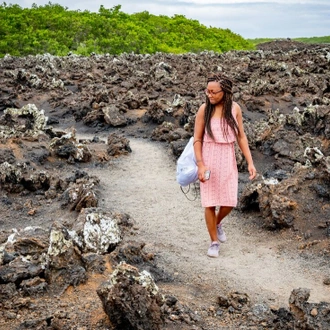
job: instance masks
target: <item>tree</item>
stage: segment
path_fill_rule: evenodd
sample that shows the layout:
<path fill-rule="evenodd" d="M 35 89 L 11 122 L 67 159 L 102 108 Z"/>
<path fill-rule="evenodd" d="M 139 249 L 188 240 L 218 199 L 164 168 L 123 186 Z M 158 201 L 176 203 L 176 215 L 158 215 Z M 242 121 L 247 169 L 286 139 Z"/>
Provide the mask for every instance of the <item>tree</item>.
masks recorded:
<path fill-rule="evenodd" d="M 92 52 L 118 54 L 125 52 L 145 53 L 166 52 L 176 53 L 197 52 L 204 50 L 212 50 L 216 52 L 221 52 L 233 49 L 253 49 L 252 44 L 241 37 L 227 29 L 208 28 L 195 20 L 188 19 L 183 15 L 175 15 L 171 17 L 153 15 L 146 11 L 130 15 L 121 11 L 121 4 L 108 9 L 101 5 L 97 14 L 86 11 L 73 11 L 49 1 L 45 6 L 39 6 L 34 3 L 30 9 L 4 3 L 0 7 L 0 57 L 8 53 L 17 56 L 24 56 L 29 54 L 46 53 L 57 55 L 64 55 L 70 51 L 87 56 Z"/>

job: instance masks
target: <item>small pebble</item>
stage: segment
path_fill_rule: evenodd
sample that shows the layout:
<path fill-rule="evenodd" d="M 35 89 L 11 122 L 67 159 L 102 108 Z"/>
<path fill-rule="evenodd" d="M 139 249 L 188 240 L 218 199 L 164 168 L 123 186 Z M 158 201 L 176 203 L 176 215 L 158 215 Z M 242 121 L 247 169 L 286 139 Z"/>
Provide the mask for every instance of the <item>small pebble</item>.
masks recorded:
<path fill-rule="evenodd" d="M 312 309 L 310 314 L 315 317 L 316 316 L 318 315 L 318 312 L 316 308 L 314 308 Z"/>

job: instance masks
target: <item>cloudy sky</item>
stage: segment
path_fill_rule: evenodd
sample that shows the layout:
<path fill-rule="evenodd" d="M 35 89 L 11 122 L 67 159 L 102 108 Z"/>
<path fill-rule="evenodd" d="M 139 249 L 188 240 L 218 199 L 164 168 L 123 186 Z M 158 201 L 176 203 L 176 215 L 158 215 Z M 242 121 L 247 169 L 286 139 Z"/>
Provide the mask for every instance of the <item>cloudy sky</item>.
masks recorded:
<path fill-rule="evenodd" d="M 179 13 L 189 19 L 196 19 L 202 24 L 208 27 L 212 27 L 227 28 L 245 38 L 260 38 L 267 37 L 274 38 L 326 36 L 330 36 L 330 0 L 312 0 L 308 1 L 300 0 L 256 0 L 252 1 L 244 0 L 151 0 L 144 1 L 134 0 L 96 0 L 90 1 L 78 0 L 53 0 L 52 2 L 72 10 L 87 10 L 93 12 L 97 12 L 102 4 L 106 9 L 110 9 L 117 5 L 121 5 L 121 11 L 131 14 L 137 12 L 148 11 L 150 14 L 172 16 Z M 42 1 L 25 0 L 13 1 L 7 0 L 6 4 L 17 4 L 23 7 L 31 8 L 31 4 L 44 5 L 50 0 Z"/>

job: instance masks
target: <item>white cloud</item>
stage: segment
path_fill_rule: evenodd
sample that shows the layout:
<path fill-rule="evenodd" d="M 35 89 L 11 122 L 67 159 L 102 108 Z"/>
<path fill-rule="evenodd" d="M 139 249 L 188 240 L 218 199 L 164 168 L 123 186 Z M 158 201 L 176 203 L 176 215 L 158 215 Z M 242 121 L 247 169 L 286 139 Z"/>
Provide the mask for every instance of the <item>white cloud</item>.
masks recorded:
<path fill-rule="evenodd" d="M 254 1 L 248 0 L 179 0 L 178 2 L 190 3 L 195 4 L 203 5 L 216 4 L 249 4 L 253 3 L 274 4 L 315 4 L 328 4 L 329 0 L 308 0 L 310 1 L 304 0 L 306 1 L 300 0 L 269 0 L 271 1 L 263 0 L 252 0 Z M 155 0 L 155 2 L 163 2 L 165 1 L 159 0 Z"/>
<path fill-rule="evenodd" d="M 278 38 L 289 37 L 293 38 L 297 37 L 320 36 L 329 35 L 330 27 L 330 5 L 327 8 L 314 6 L 297 6 L 290 4 L 286 5 L 263 4 L 246 4 L 238 6 L 230 6 L 216 7 L 210 12 L 207 7 L 197 9 L 191 6 L 187 11 L 186 17 L 197 18 L 204 25 L 224 28 L 228 28 L 234 32 L 239 34 L 246 38 L 267 37 Z"/>

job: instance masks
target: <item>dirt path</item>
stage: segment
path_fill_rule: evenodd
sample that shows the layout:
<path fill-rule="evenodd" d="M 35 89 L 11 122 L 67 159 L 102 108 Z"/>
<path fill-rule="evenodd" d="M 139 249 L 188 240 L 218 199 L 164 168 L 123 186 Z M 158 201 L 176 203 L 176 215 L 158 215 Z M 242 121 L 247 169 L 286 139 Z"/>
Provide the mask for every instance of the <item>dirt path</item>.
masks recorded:
<path fill-rule="evenodd" d="M 310 302 L 329 301 L 330 289 L 323 284 L 324 269 L 289 253 L 281 248 L 281 243 L 291 243 L 281 241 L 278 234 L 257 230 L 246 221 L 239 212 L 235 211 L 224 221 L 224 227 L 227 234 L 228 242 L 221 244 L 220 257 L 215 259 L 206 257 L 206 253 L 209 242 L 199 198 L 193 202 L 187 200 L 180 190 L 175 180 L 175 164 L 172 158 L 161 144 L 143 140 L 130 138 L 132 153 L 117 160 L 107 169 L 99 170 L 94 168 L 93 173 L 101 178 L 101 206 L 114 208 L 119 211 L 129 213 L 138 224 L 139 232 L 134 239 L 146 242 L 146 249 L 155 252 L 158 256 L 158 265 L 174 275 L 179 283 L 177 295 L 186 295 L 186 299 L 194 299 L 198 297 L 205 301 L 215 302 L 218 294 L 226 294 L 227 290 L 232 290 L 248 293 L 254 303 L 265 303 L 278 307 L 287 307 L 290 294 L 294 288 L 303 287 L 311 289 Z"/>

